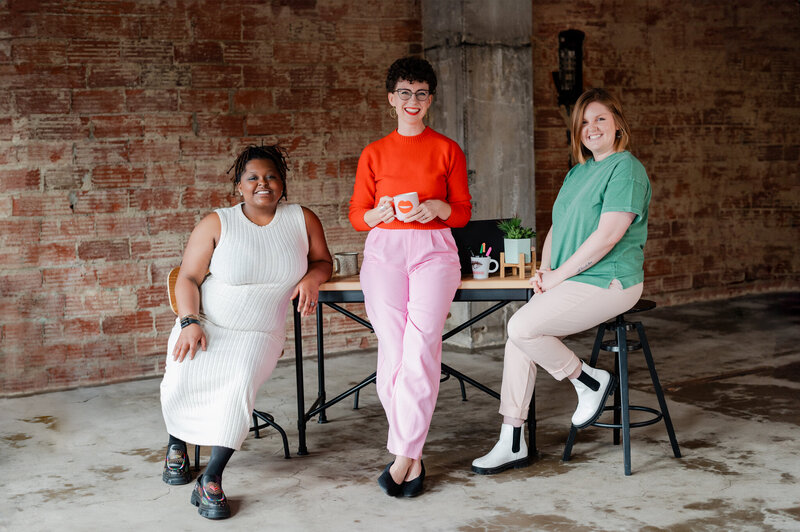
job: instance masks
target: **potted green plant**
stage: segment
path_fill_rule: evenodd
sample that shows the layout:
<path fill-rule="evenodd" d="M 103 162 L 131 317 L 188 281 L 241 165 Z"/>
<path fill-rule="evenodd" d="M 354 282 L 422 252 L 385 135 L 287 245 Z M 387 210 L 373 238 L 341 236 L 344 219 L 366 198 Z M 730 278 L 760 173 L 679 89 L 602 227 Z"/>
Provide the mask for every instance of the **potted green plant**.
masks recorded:
<path fill-rule="evenodd" d="M 525 263 L 532 262 L 531 252 L 532 244 L 532 240 L 536 235 L 535 231 L 531 228 L 522 226 L 521 218 L 515 217 L 513 218 L 499 221 L 497 227 L 504 233 L 504 247 L 505 263 L 512 264 L 518 264 L 520 252 L 524 254 Z"/>

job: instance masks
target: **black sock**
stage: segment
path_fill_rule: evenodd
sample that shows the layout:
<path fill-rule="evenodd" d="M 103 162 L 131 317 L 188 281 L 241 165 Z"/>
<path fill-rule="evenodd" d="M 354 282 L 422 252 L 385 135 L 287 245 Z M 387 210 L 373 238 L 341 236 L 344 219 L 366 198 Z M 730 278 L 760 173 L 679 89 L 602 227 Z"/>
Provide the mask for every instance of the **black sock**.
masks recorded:
<path fill-rule="evenodd" d="M 205 480 L 214 480 L 220 482 L 223 471 L 232 455 L 234 453 L 234 449 L 220 446 L 213 446 L 211 450 L 211 455 L 207 466 L 204 472 Z"/>
<path fill-rule="evenodd" d="M 175 437 L 170 434 L 169 436 L 168 447 L 172 445 L 180 445 L 183 451 L 188 454 L 187 447 L 186 443 L 182 440 L 179 439 Z"/>

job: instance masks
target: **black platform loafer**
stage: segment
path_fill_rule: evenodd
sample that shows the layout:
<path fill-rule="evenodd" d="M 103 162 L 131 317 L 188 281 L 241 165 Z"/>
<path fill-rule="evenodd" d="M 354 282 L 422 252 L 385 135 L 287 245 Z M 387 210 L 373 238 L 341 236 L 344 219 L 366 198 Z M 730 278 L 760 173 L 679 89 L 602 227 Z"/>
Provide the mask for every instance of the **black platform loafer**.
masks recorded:
<path fill-rule="evenodd" d="M 425 471 L 424 462 L 421 462 L 421 472 L 419 476 L 409 481 L 404 481 L 402 484 L 402 495 L 405 497 L 415 497 L 421 494 L 424 490 L 423 484 L 425 477 Z"/>
<path fill-rule="evenodd" d="M 209 519 L 224 519 L 230 517 L 231 513 L 230 507 L 221 486 L 221 480 L 219 477 L 206 479 L 205 475 L 201 475 L 196 484 L 191 496 L 190 502 L 194 505 L 198 507 L 198 513 L 202 516 Z"/>
<path fill-rule="evenodd" d="M 390 468 L 394 462 L 392 462 L 387 465 L 378 479 L 378 483 L 385 493 L 390 496 L 395 497 L 401 494 L 401 484 L 397 484 L 392 477 L 390 473 Z"/>
<path fill-rule="evenodd" d="M 185 448 L 177 444 L 173 444 L 168 447 L 161 479 L 166 483 L 172 485 L 181 485 L 188 484 L 192 479 L 188 457 Z"/>

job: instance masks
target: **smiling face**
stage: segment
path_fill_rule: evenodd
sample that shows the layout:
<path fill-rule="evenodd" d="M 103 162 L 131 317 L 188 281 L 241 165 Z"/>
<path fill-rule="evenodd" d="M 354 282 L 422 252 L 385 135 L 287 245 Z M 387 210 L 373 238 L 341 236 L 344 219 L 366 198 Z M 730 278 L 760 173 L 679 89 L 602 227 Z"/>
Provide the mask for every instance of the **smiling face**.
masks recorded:
<path fill-rule="evenodd" d="M 423 122 L 423 118 L 429 109 L 433 99 L 433 95 L 429 95 L 425 101 L 418 101 L 415 95 L 408 100 L 403 101 L 395 91 L 388 93 L 389 103 L 396 109 L 398 124 L 398 132 L 404 135 L 415 135 L 421 133 L 425 126 Z M 414 93 L 421 90 L 430 91 L 429 86 L 427 82 L 411 82 L 401 79 L 396 83 L 395 90 L 402 89 L 406 89 Z"/>
<path fill-rule="evenodd" d="M 598 102 L 591 102 L 585 107 L 580 135 L 581 142 L 586 148 L 592 152 L 595 161 L 600 161 L 615 152 L 615 144 L 617 132 L 617 126 L 612 113 L 606 106 Z"/>
<path fill-rule="evenodd" d="M 254 159 L 247 162 L 237 189 L 243 197 L 245 204 L 252 207 L 274 209 L 277 205 L 283 193 L 284 187 L 279 173 L 274 163 L 267 159 Z"/>

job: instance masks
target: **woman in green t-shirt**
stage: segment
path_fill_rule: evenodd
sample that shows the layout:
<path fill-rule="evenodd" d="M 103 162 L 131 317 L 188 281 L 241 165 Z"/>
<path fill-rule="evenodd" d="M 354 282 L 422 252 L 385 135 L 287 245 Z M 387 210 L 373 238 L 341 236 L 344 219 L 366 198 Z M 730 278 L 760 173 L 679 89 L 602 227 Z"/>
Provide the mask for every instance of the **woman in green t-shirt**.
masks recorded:
<path fill-rule="evenodd" d="M 560 339 L 591 328 L 630 309 L 639 299 L 643 286 L 643 250 L 647 234 L 648 209 L 651 193 L 649 181 L 643 166 L 626 148 L 630 140 L 630 130 L 618 100 L 602 89 L 592 89 L 581 95 L 574 108 L 570 130 L 573 159 L 579 162 L 568 173 L 553 207 L 551 227 L 544 242 L 541 265 L 530 280 L 536 295 L 509 320 L 505 352 L 500 411 L 503 419 L 499 441 L 489 453 L 473 461 L 471 470 L 480 474 L 491 474 L 528 465 L 528 453 L 521 430 L 533 392 L 537 363 L 559 381 L 569 377 L 577 392 L 578 404 L 571 423 L 578 428 L 588 426 L 599 418 L 608 397 L 616 387 L 616 376 L 583 363 Z"/>

